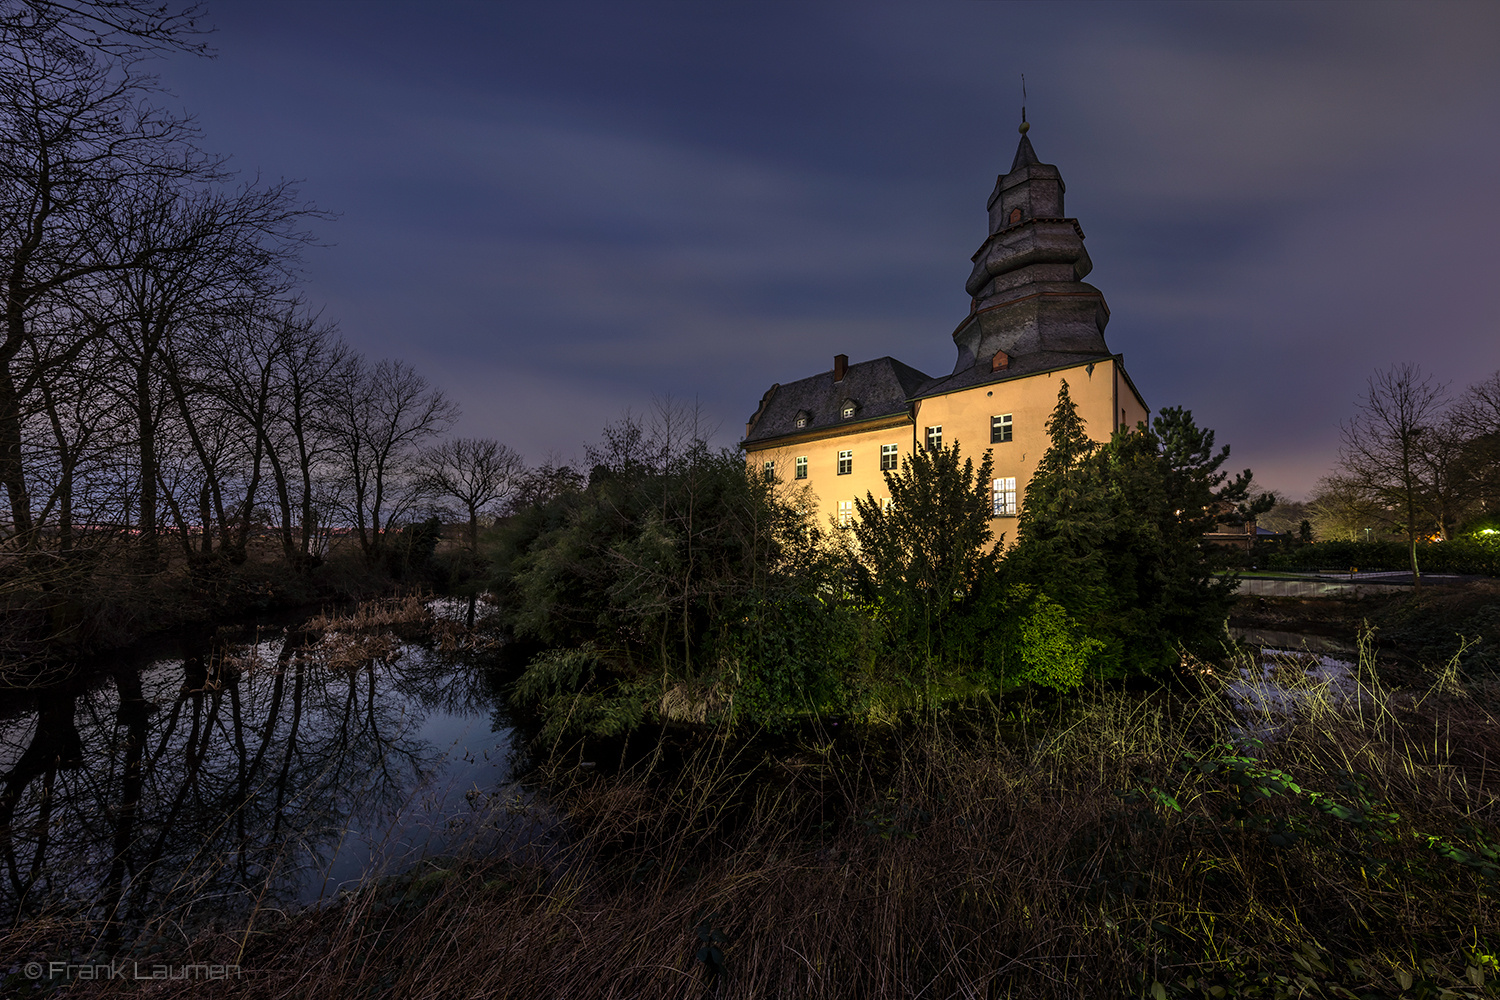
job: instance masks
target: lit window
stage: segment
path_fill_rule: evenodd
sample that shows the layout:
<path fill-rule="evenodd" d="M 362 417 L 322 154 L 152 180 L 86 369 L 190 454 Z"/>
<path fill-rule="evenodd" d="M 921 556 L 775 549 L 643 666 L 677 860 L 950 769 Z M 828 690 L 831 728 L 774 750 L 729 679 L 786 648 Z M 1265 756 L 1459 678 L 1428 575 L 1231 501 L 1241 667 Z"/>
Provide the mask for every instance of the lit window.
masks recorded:
<path fill-rule="evenodd" d="M 993 516 L 1013 516 L 1017 514 L 1016 478 L 998 478 L 993 481 Z"/>
<path fill-rule="evenodd" d="M 805 428 L 808 423 L 808 418 L 804 416 L 798 416 L 795 421 L 795 426 L 798 428 Z"/>
<path fill-rule="evenodd" d="M 852 402 L 845 402 L 842 409 L 842 416 L 845 420 L 853 417 L 855 413 L 855 404 Z"/>
<path fill-rule="evenodd" d="M 771 460 L 764 463 L 764 471 L 767 476 L 775 476 L 775 460 Z"/>
<path fill-rule="evenodd" d="M 930 426 L 926 428 L 926 446 L 928 451 L 937 451 L 942 449 L 943 428 L 940 424 L 939 426 Z"/>
<path fill-rule="evenodd" d="M 887 471 L 892 471 L 898 469 L 898 445 L 894 444 L 885 444 L 881 446 L 880 461 L 880 469 L 882 472 Z"/>
<path fill-rule="evenodd" d="M 838 453 L 838 462 L 837 475 L 846 475 L 852 473 L 852 450 L 843 450 Z"/>
<path fill-rule="evenodd" d="M 885 497 L 880 500 L 880 508 L 883 513 L 888 513 L 892 510 L 893 502 L 892 498 L 888 497 Z"/>
<path fill-rule="evenodd" d="M 803 480 L 807 479 L 808 461 L 807 457 L 797 457 L 795 460 L 795 478 L 799 480 Z"/>
<path fill-rule="evenodd" d="M 991 423 L 991 443 L 1003 443 L 1012 441 L 1012 414 L 1007 414 L 992 416 Z"/>
<path fill-rule="evenodd" d="M 840 527 L 847 527 L 852 523 L 853 517 L 853 502 L 850 500 L 842 500 L 838 502 L 838 522 Z"/>
<path fill-rule="evenodd" d="M 809 411 L 805 410 L 799 410 L 795 415 L 794 420 L 794 424 L 796 428 L 800 429 L 808 427 L 811 421 L 811 415 Z"/>

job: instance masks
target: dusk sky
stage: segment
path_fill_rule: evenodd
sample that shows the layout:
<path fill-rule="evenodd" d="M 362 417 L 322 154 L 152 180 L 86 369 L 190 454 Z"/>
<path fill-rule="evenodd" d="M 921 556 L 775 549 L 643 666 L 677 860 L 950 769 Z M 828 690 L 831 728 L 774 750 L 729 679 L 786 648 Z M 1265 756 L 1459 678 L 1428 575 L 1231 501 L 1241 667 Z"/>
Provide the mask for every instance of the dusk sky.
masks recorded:
<path fill-rule="evenodd" d="M 970 257 L 986 235 L 985 200 L 1016 149 L 1022 72 L 1038 156 L 1059 167 L 1112 315 L 1106 334 L 1151 407 L 1187 406 L 1265 486 L 1300 499 L 1336 459 L 1340 429 L 1373 370 L 1411 360 L 1458 390 L 1500 368 L 1495 235 L 1500 229 L 1500 5 L 835 3 L 256 3 L 212 3 L 214 60 L 175 55 L 157 64 L 165 84 L 202 128 L 204 148 L 229 154 L 242 175 L 299 179 L 302 196 L 337 214 L 306 258 L 306 295 L 368 356 L 406 358 L 463 407 L 456 434 L 498 438 L 533 460 L 578 458 L 607 422 L 665 396 L 700 403 L 718 444 L 733 447 L 766 387 L 827 370 L 837 352 L 859 361 L 890 354 L 935 376 L 953 369 L 952 330 L 967 313 Z"/>

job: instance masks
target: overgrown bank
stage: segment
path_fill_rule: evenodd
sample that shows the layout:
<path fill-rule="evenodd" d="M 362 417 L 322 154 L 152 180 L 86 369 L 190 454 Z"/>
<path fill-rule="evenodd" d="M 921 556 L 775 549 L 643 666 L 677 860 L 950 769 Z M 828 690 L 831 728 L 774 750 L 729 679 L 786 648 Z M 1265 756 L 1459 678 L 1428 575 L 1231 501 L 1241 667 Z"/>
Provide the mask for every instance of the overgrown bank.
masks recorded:
<path fill-rule="evenodd" d="M 1098 686 L 1064 701 L 985 704 L 900 727 L 814 729 L 780 740 L 732 738 L 722 729 L 635 743 L 626 768 L 612 774 L 596 743 L 564 748 L 538 776 L 567 808 L 572 839 L 549 853 L 437 859 L 409 877 L 366 888 L 329 910 L 227 927 L 170 949 L 179 961 L 230 963 L 244 970 L 238 982 L 159 985 L 165 995 L 244 991 L 271 998 L 309 995 L 572 997 L 1088 997 L 1491 996 L 1500 941 L 1495 824 L 1496 685 L 1455 685 L 1450 675 L 1415 693 L 1388 690 L 1363 663 L 1361 696 L 1340 706 L 1327 691 L 1310 690 L 1304 713 L 1264 748 L 1247 747 L 1238 733 L 1247 720 L 1214 688 L 1189 698 Z M 132 988 L 131 984 L 98 983 L 98 993 Z M 1301 668 L 1282 662 L 1283 680 Z"/>

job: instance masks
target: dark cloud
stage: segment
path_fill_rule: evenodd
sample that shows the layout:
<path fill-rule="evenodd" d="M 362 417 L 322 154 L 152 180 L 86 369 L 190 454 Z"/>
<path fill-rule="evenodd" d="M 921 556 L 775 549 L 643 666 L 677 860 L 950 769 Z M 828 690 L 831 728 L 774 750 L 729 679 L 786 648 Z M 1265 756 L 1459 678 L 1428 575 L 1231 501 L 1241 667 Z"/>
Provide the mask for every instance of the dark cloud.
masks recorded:
<path fill-rule="evenodd" d="M 836 351 L 861 359 L 889 353 L 936 374 L 952 368 L 951 330 L 965 312 L 968 257 L 984 235 L 984 199 L 1013 152 L 1020 72 L 1027 74 L 1037 151 L 1061 168 L 1113 314 L 1109 337 L 1153 405 L 1187 404 L 1270 485 L 1300 495 L 1335 457 L 1339 425 L 1372 369 L 1410 359 L 1460 386 L 1500 367 L 1500 344 L 1490 303 L 1500 168 L 1500 15 L 1482 5 L 483 4 L 254 3 L 216 9 L 218 60 L 166 62 L 163 77 L 203 125 L 208 145 L 232 153 L 243 170 L 304 178 L 303 193 L 342 215 L 308 259 L 309 293 L 368 354 L 406 356 L 463 403 L 463 433 L 496 436 L 533 457 L 577 454 L 607 420 L 663 394 L 698 400 L 729 445 L 766 386 L 825 368 Z"/>

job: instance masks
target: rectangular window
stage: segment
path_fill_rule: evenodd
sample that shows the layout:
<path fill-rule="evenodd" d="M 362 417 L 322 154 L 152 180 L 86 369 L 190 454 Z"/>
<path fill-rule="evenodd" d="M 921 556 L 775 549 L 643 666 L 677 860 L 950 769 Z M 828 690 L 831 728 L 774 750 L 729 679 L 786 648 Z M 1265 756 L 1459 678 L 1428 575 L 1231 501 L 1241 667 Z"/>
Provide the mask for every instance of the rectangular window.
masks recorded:
<path fill-rule="evenodd" d="M 838 522 L 841 527 L 847 527 L 852 523 L 853 517 L 853 500 L 842 500 L 838 502 Z"/>
<path fill-rule="evenodd" d="M 926 428 L 926 446 L 928 451 L 936 451 L 941 450 L 942 446 L 943 429 L 941 425 L 936 426 L 930 426 Z"/>
<path fill-rule="evenodd" d="M 991 443 L 1003 443 L 1012 441 L 1012 414 L 1007 414 L 992 416 L 991 421 Z"/>
<path fill-rule="evenodd" d="M 775 476 L 775 460 L 764 462 L 764 471 L 769 476 Z"/>
<path fill-rule="evenodd" d="M 880 508 L 883 513 L 889 513 L 894 505 L 891 497 L 885 497 L 880 500 Z"/>
<path fill-rule="evenodd" d="M 885 444 L 881 446 L 880 461 L 880 469 L 882 472 L 887 471 L 895 471 L 898 467 L 898 445 L 894 444 Z"/>
<path fill-rule="evenodd" d="M 807 457 L 797 457 L 795 460 L 795 478 L 799 480 L 803 480 L 807 479 L 808 461 Z"/>
<path fill-rule="evenodd" d="M 843 450 L 838 453 L 838 460 L 837 475 L 846 475 L 852 473 L 852 450 Z"/>
<path fill-rule="evenodd" d="M 1018 513 L 1017 506 L 1017 499 L 1016 480 L 1013 476 L 1008 478 L 998 478 L 993 481 L 993 516 L 1014 516 Z"/>

